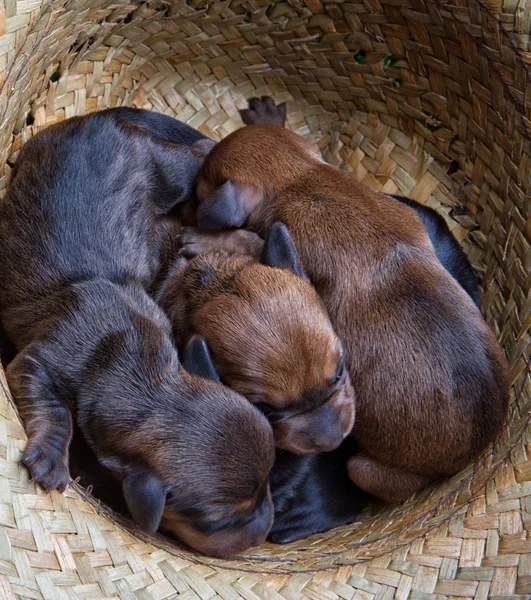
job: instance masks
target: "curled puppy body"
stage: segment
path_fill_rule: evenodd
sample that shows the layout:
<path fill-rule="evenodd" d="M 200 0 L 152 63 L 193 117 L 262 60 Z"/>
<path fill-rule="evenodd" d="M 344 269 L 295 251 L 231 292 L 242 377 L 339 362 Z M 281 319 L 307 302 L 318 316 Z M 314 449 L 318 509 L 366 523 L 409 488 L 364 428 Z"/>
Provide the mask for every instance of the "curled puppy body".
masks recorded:
<path fill-rule="evenodd" d="M 348 480 L 345 453 L 307 454 L 336 448 L 351 429 L 354 418 L 354 394 L 342 360 L 342 349 L 320 298 L 301 273 L 294 248 L 285 227 L 279 224 L 273 227 L 262 249 L 259 263 L 249 256 L 236 256 L 223 251 L 207 253 L 188 261 L 181 255 L 176 259 L 156 297 L 171 319 L 176 340 L 180 346 L 199 334 L 208 342 L 215 365 L 223 382 L 244 395 L 263 410 L 272 423 L 278 455 L 270 479 L 275 512 L 273 541 L 283 543 L 353 521 L 366 499 L 364 494 Z M 335 465 L 334 458 L 343 461 Z"/>
<path fill-rule="evenodd" d="M 193 548 L 214 555 L 230 555 L 264 540 L 272 520 L 272 505 L 267 480 L 274 456 L 272 430 L 263 415 L 233 390 L 183 370 L 171 339 L 171 326 L 164 314 L 145 292 L 161 262 L 156 242 L 160 219 L 171 204 L 187 197 L 202 157 L 189 148 L 161 142 L 111 111 L 66 121 L 33 137 L 22 150 L 7 196 L 0 206 L 0 312 L 4 327 L 19 352 L 7 370 L 8 382 L 30 438 L 22 458 L 34 478 L 47 490 L 64 489 L 68 480 L 68 455 L 74 420 L 100 462 L 121 482 L 127 504 L 136 522 L 149 532 L 161 526 Z M 212 379 L 208 351 L 196 364 Z"/>
<path fill-rule="evenodd" d="M 405 204 L 416 211 L 418 217 L 425 227 L 438 259 L 441 263 L 465 290 L 479 308 L 481 303 L 478 279 L 464 252 L 450 230 L 445 220 L 434 210 L 403 196 L 391 195 L 391 197 Z M 253 98 L 249 100 L 249 109 L 239 110 L 244 123 L 248 125 L 257 124 L 273 125 L 285 128 L 286 116 L 286 107 L 285 103 L 276 106 L 272 98 L 265 96 L 261 98 Z M 241 235 L 239 241 L 235 236 L 228 243 L 234 247 L 238 242 L 240 244 L 234 248 L 236 252 L 248 253 L 253 250 L 252 244 L 256 245 L 256 240 L 243 241 Z M 198 245 L 198 241 L 190 234 L 190 244 L 184 246 L 184 251 L 191 255 L 195 255 L 196 251 L 194 244 Z M 210 249 L 215 249 L 214 239 L 212 233 L 209 238 L 204 237 L 202 244 L 209 244 Z M 251 243 L 251 248 L 245 247 Z"/>
<path fill-rule="evenodd" d="M 499 431 L 506 415 L 509 388 L 507 364 L 498 343 L 471 299 L 438 260 L 424 225 L 411 208 L 360 184 L 326 163 L 295 134 L 275 126 L 253 125 L 234 132 L 217 145 L 206 158 L 197 180 L 197 221 L 200 228 L 218 230 L 244 226 L 263 238 L 277 220 L 286 224 L 297 249 L 302 266 L 323 299 L 337 333 L 343 341 L 346 357 L 357 398 L 357 418 L 353 433 L 361 451 L 349 460 L 349 474 L 356 485 L 388 502 L 400 502 L 430 482 L 459 471 L 483 451 Z M 201 245 L 201 233 L 195 233 L 195 245 Z M 226 238 L 233 238 L 235 232 L 229 231 Z"/>
<path fill-rule="evenodd" d="M 178 257 L 161 288 L 155 297 L 170 318 L 177 343 L 181 347 L 194 335 L 205 337 L 222 381 L 263 409 L 272 424 L 277 447 L 299 454 L 334 450 L 352 429 L 355 412 L 352 386 L 344 365 L 342 345 L 334 331 L 321 299 L 300 271 L 295 250 L 285 227 L 279 224 L 273 228 L 264 245 L 259 263 L 252 258 L 217 252 L 201 255 L 191 261 Z"/>

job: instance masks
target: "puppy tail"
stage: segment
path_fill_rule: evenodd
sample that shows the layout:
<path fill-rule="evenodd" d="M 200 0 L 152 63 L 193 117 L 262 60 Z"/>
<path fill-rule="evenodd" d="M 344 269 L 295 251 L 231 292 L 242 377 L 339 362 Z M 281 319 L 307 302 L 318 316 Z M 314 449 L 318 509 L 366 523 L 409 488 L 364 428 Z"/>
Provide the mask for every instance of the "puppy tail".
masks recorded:
<path fill-rule="evenodd" d="M 159 140 L 176 144 L 192 145 L 198 141 L 208 139 L 206 136 L 193 128 L 171 117 L 156 112 L 129 107 L 120 107 L 111 109 L 107 112 L 117 118 L 127 120 L 146 130 Z"/>

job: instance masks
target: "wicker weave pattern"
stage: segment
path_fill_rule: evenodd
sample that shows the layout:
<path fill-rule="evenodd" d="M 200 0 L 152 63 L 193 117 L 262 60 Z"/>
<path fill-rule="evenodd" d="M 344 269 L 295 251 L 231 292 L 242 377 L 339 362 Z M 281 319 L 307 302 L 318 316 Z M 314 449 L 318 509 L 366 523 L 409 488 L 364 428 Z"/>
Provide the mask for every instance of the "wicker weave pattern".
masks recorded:
<path fill-rule="evenodd" d="M 283 547 L 267 545 L 249 551 L 240 561 L 223 562 L 188 553 L 160 539 L 143 536 L 108 518 L 105 512 L 75 484 L 63 495 L 45 496 L 29 481 L 27 471 L 17 463 L 26 439 L 3 384 L 0 402 L 0 598 L 92 598 L 274 599 L 357 600 L 512 597 L 531 593 L 531 461 L 528 457 L 530 380 L 529 374 L 531 310 L 530 243 L 531 126 L 529 33 L 531 29 L 531 5 L 526 1 L 365 0 L 358 2 L 235 0 L 128 3 L 123 0 L 8 0 L 0 6 L 0 139 L 5 175 L 0 181 L 0 198 L 5 192 L 11 165 L 24 141 L 39 129 L 64 118 L 125 103 L 174 115 L 218 140 L 242 125 L 238 112 L 252 95 L 271 94 L 277 102 L 288 101 L 289 127 L 312 142 L 328 160 L 374 188 L 389 193 L 403 193 L 442 212 L 482 277 L 484 313 L 506 350 L 512 369 L 515 395 L 508 426 L 490 452 L 463 473 L 428 490 L 401 506 L 361 515 L 359 523 Z"/>

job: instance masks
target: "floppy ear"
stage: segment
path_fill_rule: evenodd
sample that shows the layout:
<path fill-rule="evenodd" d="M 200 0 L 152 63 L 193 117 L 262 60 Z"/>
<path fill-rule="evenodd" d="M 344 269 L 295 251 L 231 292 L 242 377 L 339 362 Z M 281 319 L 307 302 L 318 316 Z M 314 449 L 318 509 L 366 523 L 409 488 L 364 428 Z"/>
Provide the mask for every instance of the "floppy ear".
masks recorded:
<path fill-rule="evenodd" d="M 122 488 L 127 505 L 135 523 L 148 533 L 155 533 L 160 525 L 165 506 L 166 494 L 160 481 L 153 475 L 147 472 L 142 472 L 130 475 L 123 481 Z"/>
<path fill-rule="evenodd" d="M 290 269 L 298 276 L 303 277 L 304 275 L 298 261 L 297 253 L 290 235 L 286 226 L 282 223 L 276 221 L 273 225 L 266 239 L 261 253 L 259 262 L 267 266 Z"/>
<path fill-rule="evenodd" d="M 228 180 L 207 198 L 200 203 L 196 214 L 197 222 L 199 228 L 210 229 L 224 229 L 241 227 L 248 216 L 242 202 L 241 191 L 238 185 Z"/>
<path fill-rule="evenodd" d="M 184 350 L 182 361 L 183 368 L 191 374 L 217 382 L 221 382 L 214 365 L 206 342 L 204 338 L 195 334 L 188 342 Z"/>

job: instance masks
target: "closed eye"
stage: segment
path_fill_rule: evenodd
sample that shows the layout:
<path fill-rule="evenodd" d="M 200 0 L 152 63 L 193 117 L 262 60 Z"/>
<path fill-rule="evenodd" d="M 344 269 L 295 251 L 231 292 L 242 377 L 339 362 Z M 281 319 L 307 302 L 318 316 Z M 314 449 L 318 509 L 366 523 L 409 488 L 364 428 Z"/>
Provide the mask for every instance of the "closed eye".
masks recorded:
<path fill-rule="evenodd" d="M 335 379 L 335 383 L 339 381 L 343 375 L 344 369 L 344 358 L 345 357 L 341 356 L 336 373 Z"/>

